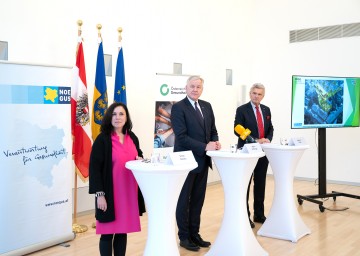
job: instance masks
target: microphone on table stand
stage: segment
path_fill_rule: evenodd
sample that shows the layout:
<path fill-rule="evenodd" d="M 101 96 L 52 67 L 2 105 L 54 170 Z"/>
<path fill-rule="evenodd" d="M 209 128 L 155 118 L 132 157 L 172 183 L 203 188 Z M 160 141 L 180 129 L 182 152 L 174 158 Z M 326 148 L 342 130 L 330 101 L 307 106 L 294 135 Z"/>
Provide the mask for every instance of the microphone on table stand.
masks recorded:
<path fill-rule="evenodd" d="M 251 136 L 250 137 L 251 132 L 248 128 L 244 128 L 242 125 L 238 124 L 237 124 L 234 129 L 235 132 L 239 135 L 242 140 L 246 140 L 246 138 L 249 142 L 254 143 L 258 142 Z"/>

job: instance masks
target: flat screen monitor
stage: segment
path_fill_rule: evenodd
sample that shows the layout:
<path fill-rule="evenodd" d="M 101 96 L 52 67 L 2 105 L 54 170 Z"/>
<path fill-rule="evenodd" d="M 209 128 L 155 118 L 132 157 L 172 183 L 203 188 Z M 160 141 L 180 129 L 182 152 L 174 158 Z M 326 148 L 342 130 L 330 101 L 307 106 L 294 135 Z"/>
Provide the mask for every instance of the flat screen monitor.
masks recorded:
<path fill-rule="evenodd" d="M 291 129 L 318 128 L 330 128 L 353 127 L 359 127 L 360 77 L 342 77 L 320 76 L 312 76 L 292 75 L 292 91 L 291 114 Z"/>

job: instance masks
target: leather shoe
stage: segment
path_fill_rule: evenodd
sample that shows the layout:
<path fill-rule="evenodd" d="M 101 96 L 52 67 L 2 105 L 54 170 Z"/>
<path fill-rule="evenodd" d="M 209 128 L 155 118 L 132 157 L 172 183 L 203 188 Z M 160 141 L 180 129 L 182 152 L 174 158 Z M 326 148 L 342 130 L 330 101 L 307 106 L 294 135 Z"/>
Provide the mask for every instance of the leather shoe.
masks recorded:
<path fill-rule="evenodd" d="M 254 216 L 254 222 L 260 223 L 264 223 L 266 221 L 266 217 L 264 216 Z"/>
<path fill-rule="evenodd" d="M 249 222 L 252 229 L 255 228 L 255 225 L 253 221 L 252 222 L 250 218 L 249 217 Z"/>
<path fill-rule="evenodd" d="M 191 241 L 188 239 L 184 239 L 186 240 L 180 240 L 180 246 L 183 247 L 188 250 L 193 251 L 197 251 L 201 248 L 199 246 L 195 244 Z"/>
<path fill-rule="evenodd" d="M 192 235 L 191 238 L 190 238 L 193 243 L 201 247 L 208 247 L 212 244 L 208 241 L 204 241 L 199 234 L 195 235 Z"/>

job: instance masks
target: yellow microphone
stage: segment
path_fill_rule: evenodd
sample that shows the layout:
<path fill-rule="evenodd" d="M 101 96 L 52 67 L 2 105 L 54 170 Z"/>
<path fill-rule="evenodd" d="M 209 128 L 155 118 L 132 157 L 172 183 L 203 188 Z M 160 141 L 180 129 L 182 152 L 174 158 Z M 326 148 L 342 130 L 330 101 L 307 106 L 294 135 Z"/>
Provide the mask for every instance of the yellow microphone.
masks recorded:
<path fill-rule="evenodd" d="M 234 129 L 235 132 L 239 135 L 242 140 L 244 140 L 248 137 L 251 142 L 255 142 L 255 139 L 250 136 L 251 132 L 248 128 L 244 128 L 242 125 L 238 124 L 237 124 Z"/>

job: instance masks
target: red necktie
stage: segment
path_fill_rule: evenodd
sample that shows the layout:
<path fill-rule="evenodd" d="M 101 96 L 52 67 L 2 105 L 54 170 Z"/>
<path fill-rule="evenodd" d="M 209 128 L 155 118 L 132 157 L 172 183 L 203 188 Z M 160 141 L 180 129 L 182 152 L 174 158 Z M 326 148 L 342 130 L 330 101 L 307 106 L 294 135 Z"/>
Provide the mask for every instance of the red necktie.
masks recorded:
<path fill-rule="evenodd" d="M 257 122 L 259 134 L 259 139 L 264 138 L 264 129 L 262 117 L 258 106 L 255 107 L 256 109 Z"/>

